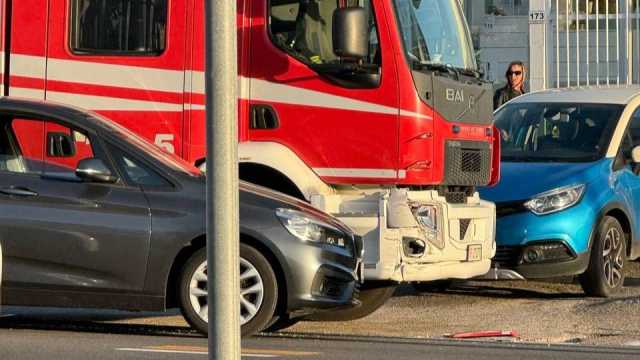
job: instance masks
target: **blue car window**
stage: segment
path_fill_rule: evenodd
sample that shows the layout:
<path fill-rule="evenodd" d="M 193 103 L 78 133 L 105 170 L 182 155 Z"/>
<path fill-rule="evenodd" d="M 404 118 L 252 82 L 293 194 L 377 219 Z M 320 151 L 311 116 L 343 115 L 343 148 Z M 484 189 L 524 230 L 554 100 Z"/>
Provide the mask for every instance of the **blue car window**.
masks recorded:
<path fill-rule="evenodd" d="M 495 125 L 501 131 L 502 139 L 502 159 L 508 161 L 577 162 L 594 161 L 604 156 L 613 131 L 622 111 L 622 105 L 597 104 L 533 103 L 516 103 L 507 105 L 495 114 Z"/>

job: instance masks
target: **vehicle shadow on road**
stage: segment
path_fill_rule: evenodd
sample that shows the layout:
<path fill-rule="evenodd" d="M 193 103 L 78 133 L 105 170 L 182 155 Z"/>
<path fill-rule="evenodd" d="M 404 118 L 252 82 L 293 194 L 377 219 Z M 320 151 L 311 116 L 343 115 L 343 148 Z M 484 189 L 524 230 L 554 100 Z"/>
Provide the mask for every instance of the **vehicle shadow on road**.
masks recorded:
<path fill-rule="evenodd" d="M 513 285 L 513 281 L 508 284 L 500 285 L 500 282 L 475 282 L 467 282 L 455 283 L 445 289 L 439 288 L 431 289 L 423 287 L 416 289 L 410 286 L 399 288 L 393 296 L 420 296 L 439 295 L 459 295 L 503 299 L 542 299 L 565 300 L 572 300 L 584 298 L 584 293 L 564 289 L 560 283 L 551 290 L 545 287 L 541 289 L 532 289 L 529 283 L 521 282 L 522 286 Z"/>
<path fill-rule="evenodd" d="M 58 320 L 48 320 L 26 319 L 17 318 L 13 319 L 10 317 L 0 319 L 0 329 L 20 329 L 37 330 L 68 331 L 107 334 L 128 335 L 158 336 L 177 337 L 201 337 L 203 336 L 194 330 L 185 327 L 152 325 L 134 324 L 124 324 L 104 323 L 85 321 L 69 321 L 61 322 Z"/>
<path fill-rule="evenodd" d="M 187 326 L 153 324 L 151 318 L 158 319 L 164 317 L 176 316 L 172 313 L 141 313 L 104 310 L 67 309 L 47 308 L 3 307 L 0 319 L 0 328 L 9 329 L 19 329 L 65 331 L 85 332 L 108 334 L 156 336 L 187 337 L 202 337 L 199 333 Z M 130 323 L 114 322 L 116 321 L 126 321 Z"/>

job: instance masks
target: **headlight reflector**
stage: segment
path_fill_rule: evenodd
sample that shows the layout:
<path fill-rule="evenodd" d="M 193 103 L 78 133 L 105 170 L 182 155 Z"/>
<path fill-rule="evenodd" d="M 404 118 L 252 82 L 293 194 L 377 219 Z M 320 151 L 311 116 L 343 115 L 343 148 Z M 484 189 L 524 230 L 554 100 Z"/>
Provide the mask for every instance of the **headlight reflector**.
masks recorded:
<path fill-rule="evenodd" d="M 583 183 L 578 185 L 568 186 L 552 190 L 538 195 L 523 204 L 524 206 L 537 215 L 544 215 L 560 211 L 568 208 L 578 203 L 584 193 L 586 187 Z"/>
<path fill-rule="evenodd" d="M 413 214 L 420 226 L 424 228 L 432 231 L 436 233 L 438 229 L 437 222 L 437 210 L 436 206 L 432 205 L 427 205 L 421 204 L 413 207 L 412 210 Z"/>
<path fill-rule="evenodd" d="M 334 246 L 347 250 L 351 253 L 352 246 L 350 246 L 347 238 L 349 235 L 332 225 L 308 215 L 303 212 L 291 209 L 280 208 L 275 210 L 277 216 L 285 228 L 293 235 L 299 239 L 305 241 Z"/>

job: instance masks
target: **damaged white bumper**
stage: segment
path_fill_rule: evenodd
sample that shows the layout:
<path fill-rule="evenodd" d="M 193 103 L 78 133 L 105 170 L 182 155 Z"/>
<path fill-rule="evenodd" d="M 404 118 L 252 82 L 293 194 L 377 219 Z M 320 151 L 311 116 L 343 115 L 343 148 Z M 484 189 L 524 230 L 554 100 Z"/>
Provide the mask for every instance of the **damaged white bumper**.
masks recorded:
<path fill-rule="evenodd" d="M 401 282 L 416 281 L 428 281 L 449 278 L 466 279 L 487 273 L 490 267 L 491 259 L 495 254 L 495 204 L 480 200 L 477 193 L 464 198 L 460 203 L 450 203 L 435 190 L 409 191 L 402 189 L 390 189 L 381 191 L 341 193 L 336 195 L 318 197 L 312 201 L 316 206 L 334 214 L 364 238 L 364 274 L 366 280 L 392 280 Z"/>

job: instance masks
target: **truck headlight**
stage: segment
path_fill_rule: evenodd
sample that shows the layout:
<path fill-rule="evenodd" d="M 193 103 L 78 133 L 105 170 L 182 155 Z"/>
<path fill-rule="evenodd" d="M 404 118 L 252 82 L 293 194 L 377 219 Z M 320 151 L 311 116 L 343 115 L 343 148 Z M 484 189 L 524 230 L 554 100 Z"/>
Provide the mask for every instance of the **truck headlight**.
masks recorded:
<path fill-rule="evenodd" d="M 280 208 L 276 210 L 276 214 L 283 225 L 289 232 L 300 240 L 312 242 L 325 245 L 334 246 L 346 250 L 352 255 L 352 247 L 349 239 L 350 235 L 345 233 L 336 227 L 316 218 L 310 216 L 303 212 L 291 209 Z"/>
<path fill-rule="evenodd" d="M 419 225 L 426 230 L 430 230 L 436 233 L 438 229 L 437 222 L 437 208 L 433 205 L 429 205 L 419 204 L 412 207 L 412 211 L 415 218 Z"/>
<path fill-rule="evenodd" d="M 584 193 L 586 186 L 583 184 L 579 184 L 555 189 L 535 196 L 535 197 L 524 203 L 524 206 L 537 215 L 544 215 L 560 211 L 568 208 L 578 203 Z"/>

